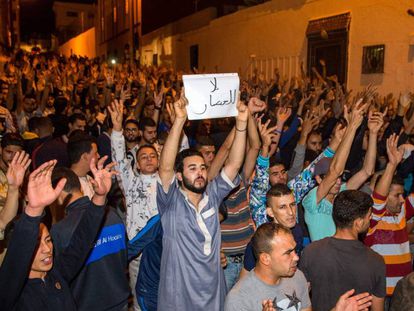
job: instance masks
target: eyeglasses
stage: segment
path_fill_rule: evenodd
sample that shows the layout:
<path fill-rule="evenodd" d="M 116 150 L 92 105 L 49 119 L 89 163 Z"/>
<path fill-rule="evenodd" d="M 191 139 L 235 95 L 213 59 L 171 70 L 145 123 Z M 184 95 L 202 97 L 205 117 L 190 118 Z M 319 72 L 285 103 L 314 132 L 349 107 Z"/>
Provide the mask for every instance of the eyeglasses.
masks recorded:
<path fill-rule="evenodd" d="M 136 128 L 125 128 L 125 131 L 128 132 L 136 132 L 139 130 Z"/>

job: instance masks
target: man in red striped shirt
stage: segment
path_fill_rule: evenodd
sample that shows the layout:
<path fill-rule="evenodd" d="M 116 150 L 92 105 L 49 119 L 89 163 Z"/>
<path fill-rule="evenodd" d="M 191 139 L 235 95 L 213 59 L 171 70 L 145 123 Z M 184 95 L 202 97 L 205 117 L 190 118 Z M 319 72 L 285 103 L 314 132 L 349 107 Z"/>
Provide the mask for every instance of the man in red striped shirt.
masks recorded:
<path fill-rule="evenodd" d="M 404 191 L 402 179 L 394 175 L 396 169 L 402 158 L 404 151 L 402 147 L 397 148 L 398 136 L 392 135 L 387 141 L 387 152 L 389 160 L 383 175 L 376 186 L 372 196 L 374 203 L 369 231 L 365 239 L 365 244 L 378 253 L 383 256 L 386 266 L 386 276 L 387 296 L 391 296 L 398 281 L 412 271 L 412 267 L 408 236 L 406 224 L 409 219 L 414 216 L 414 194 L 410 194 L 405 200 L 403 196 Z"/>

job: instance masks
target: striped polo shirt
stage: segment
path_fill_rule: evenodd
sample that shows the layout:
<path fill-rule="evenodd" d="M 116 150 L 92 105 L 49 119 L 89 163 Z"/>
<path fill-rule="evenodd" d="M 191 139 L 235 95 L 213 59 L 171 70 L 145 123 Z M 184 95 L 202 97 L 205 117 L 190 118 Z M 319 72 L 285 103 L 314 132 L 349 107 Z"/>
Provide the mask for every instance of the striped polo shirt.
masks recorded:
<path fill-rule="evenodd" d="M 223 203 L 227 209 L 228 216 L 220 225 L 221 229 L 222 249 L 227 256 L 238 255 L 243 255 L 248 244 L 254 232 L 254 227 L 248 202 L 246 189 L 242 184 L 227 197 Z"/>
<path fill-rule="evenodd" d="M 409 246 L 408 234 L 406 228 L 406 221 L 414 216 L 414 211 L 413 207 L 414 199 L 414 194 L 409 195 L 406 199 L 398 215 L 392 215 L 386 209 L 386 197 L 380 195 L 374 191 L 372 196 L 374 203 L 369 230 L 365 239 L 365 244 L 375 251 L 383 257 L 386 265 L 386 277 L 387 295 L 389 296 L 393 294 L 395 286 L 400 279 L 412 272 L 412 267 L 411 256 Z"/>

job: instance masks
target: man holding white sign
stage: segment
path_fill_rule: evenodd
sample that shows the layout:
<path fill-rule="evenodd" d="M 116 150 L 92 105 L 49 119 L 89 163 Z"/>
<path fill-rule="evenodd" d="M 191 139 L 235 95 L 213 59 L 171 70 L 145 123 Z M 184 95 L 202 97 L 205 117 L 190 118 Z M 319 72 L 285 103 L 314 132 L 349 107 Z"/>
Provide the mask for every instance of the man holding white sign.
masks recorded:
<path fill-rule="evenodd" d="M 187 110 L 189 120 L 195 120 L 213 118 L 217 118 L 237 116 L 237 103 L 239 96 L 239 90 L 240 80 L 237 73 L 227 73 L 225 74 L 211 74 L 189 75 L 184 75 L 183 78 L 184 87 L 186 91 L 186 98 L 188 99 L 189 103 Z"/>
<path fill-rule="evenodd" d="M 223 271 L 220 262 L 220 226 L 218 216 L 218 209 L 222 201 L 228 194 L 241 181 L 238 172 L 244 159 L 246 140 L 247 123 L 249 111 L 243 103 L 237 103 L 236 134 L 230 151 L 228 163 L 217 177 L 208 183 L 206 166 L 202 156 L 198 151 L 187 149 L 182 151 L 177 155 L 180 136 L 184 125 L 187 119 L 187 100 L 182 93 L 181 99 L 174 103 L 175 119 L 161 154 L 159 170 L 160 182 L 157 189 L 157 203 L 164 232 L 163 239 L 163 252 L 161 261 L 160 280 L 158 299 L 158 310 L 223 310 L 226 293 L 226 288 Z"/>

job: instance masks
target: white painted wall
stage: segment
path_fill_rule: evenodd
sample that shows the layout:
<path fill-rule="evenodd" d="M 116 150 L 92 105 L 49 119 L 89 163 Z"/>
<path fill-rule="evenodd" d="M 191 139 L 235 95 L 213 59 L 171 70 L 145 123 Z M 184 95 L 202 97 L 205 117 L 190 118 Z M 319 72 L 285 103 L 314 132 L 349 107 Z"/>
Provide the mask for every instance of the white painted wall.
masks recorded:
<path fill-rule="evenodd" d="M 269 77 L 273 73 L 273 68 L 278 67 L 283 75 L 292 76 L 298 73 L 301 59 L 306 63 L 307 41 L 305 33 L 309 20 L 335 15 L 347 12 L 351 12 L 350 40 L 348 49 L 348 87 L 356 91 L 373 82 L 381 93 L 396 92 L 413 88 L 412 80 L 414 73 L 414 46 L 409 45 L 414 43 L 414 17 L 407 15 L 407 9 L 414 8 L 414 2 L 406 0 L 274 0 L 258 6 L 252 7 L 218 19 L 213 19 L 206 26 L 193 30 L 174 34 L 171 30 L 176 24 L 168 25 L 143 37 L 143 62 L 152 63 L 152 53 L 159 53 L 162 49 L 166 52 L 165 59 L 179 69 L 188 70 L 190 61 L 189 49 L 192 44 L 199 44 L 199 67 L 211 72 L 217 68 L 219 72 L 232 72 L 237 71 L 243 75 L 251 72 L 252 66 L 257 67 Z M 386 44 L 384 74 L 362 75 L 361 70 L 363 45 Z M 257 55 L 250 67 L 250 54 Z M 409 50 L 412 54 L 410 60 Z"/>

